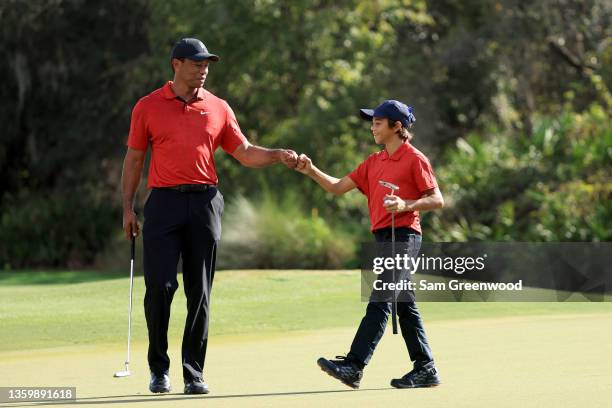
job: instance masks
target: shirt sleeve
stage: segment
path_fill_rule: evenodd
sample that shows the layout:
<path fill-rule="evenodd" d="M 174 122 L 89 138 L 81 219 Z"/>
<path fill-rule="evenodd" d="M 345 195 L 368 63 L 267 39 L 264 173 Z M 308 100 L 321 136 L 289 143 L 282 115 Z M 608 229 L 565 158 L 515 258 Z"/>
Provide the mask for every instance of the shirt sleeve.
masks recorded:
<path fill-rule="evenodd" d="M 146 151 L 149 141 L 147 127 L 142 103 L 139 101 L 134 107 L 132 111 L 131 118 L 130 129 L 127 142 L 127 146 L 137 150 Z"/>
<path fill-rule="evenodd" d="M 418 189 L 420 193 L 433 189 L 438 187 L 437 181 L 433 172 L 433 170 L 429 161 L 426 157 L 422 156 L 417 156 L 413 164 L 412 168 L 412 172 L 413 178 Z"/>
<path fill-rule="evenodd" d="M 359 190 L 360 191 L 367 196 L 369 194 L 368 181 L 368 167 L 369 159 L 364 160 L 359 166 L 348 175 L 351 179 L 356 185 Z"/>
<path fill-rule="evenodd" d="M 234 113 L 230 106 L 226 102 L 226 118 L 225 127 L 222 138 L 220 144 L 224 151 L 231 154 L 235 151 L 237 147 L 243 144 L 247 139 L 243 134 L 240 128 Z"/>

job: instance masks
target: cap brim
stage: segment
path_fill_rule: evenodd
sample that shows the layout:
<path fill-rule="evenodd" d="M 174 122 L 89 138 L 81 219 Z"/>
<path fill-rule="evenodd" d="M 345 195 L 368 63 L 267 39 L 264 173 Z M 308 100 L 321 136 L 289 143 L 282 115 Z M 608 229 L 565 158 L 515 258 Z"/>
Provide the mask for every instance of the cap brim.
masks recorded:
<path fill-rule="evenodd" d="M 374 110 L 372 109 L 360 109 L 360 115 L 362 119 L 369 121 L 373 119 L 374 114 Z"/>
<path fill-rule="evenodd" d="M 217 55 L 209 53 L 200 53 L 186 58 L 193 60 L 198 61 L 208 60 L 216 62 L 220 59 Z"/>

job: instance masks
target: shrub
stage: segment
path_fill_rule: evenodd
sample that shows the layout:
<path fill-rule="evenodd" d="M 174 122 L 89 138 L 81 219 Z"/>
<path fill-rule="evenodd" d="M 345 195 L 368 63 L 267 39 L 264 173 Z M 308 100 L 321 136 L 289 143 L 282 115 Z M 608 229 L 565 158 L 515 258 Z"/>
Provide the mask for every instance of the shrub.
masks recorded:
<path fill-rule="evenodd" d="M 29 267 L 67 267 L 76 268 L 90 264 L 94 259 L 97 252 L 104 247 L 111 232 L 116 229 L 116 225 L 120 217 L 115 207 L 108 204 L 108 199 L 96 196 L 94 192 L 80 191 L 58 191 L 50 193 L 23 191 L 14 196 L 5 195 L 0 223 L 0 267 L 7 269 Z"/>
<path fill-rule="evenodd" d="M 600 105 L 593 105 L 584 113 L 566 112 L 554 117 L 542 117 L 537 120 L 534 135 L 530 138 L 511 132 L 495 132 L 487 139 L 473 135 L 457 143 L 457 148 L 449 151 L 439 172 L 439 179 L 448 204 L 444 211 L 431 214 L 423 220 L 435 240 L 447 241 L 482 240 L 547 241 L 609 241 L 612 237 L 612 187 L 610 170 L 612 166 L 612 131 L 606 111 Z"/>
<path fill-rule="evenodd" d="M 219 261 L 219 268 L 295 268 L 300 269 L 323 268 L 340 268 L 350 260 L 354 253 L 354 243 L 342 232 L 334 229 L 313 210 L 310 215 L 305 215 L 298 201 L 287 197 L 284 201 L 276 201 L 269 195 L 256 204 L 243 197 L 236 198 L 229 206 L 224 216 L 223 235 L 220 246 Z"/>

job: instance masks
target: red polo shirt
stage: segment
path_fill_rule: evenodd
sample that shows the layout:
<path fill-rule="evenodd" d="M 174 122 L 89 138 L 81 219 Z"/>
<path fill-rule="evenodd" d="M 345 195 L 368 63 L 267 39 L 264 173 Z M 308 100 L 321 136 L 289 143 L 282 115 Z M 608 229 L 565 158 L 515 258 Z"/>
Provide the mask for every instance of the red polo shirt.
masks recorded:
<path fill-rule="evenodd" d="M 229 105 L 223 100 L 202 88 L 198 89 L 196 96 L 187 103 L 176 97 L 172 89 L 170 80 L 165 85 L 139 100 L 132 111 L 131 124 L 127 144 L 131 148 L 144 151 L 151 146 L 151 159 L 149 168 L 148 187 L 164 187 L 182 184 L 218 184 L 214 156 L 215 151 L 220 145 L 226 152 L 231 153 L 246 140 Z"/>
<path fill-rule="evenodd" d="M 385 210 L 383 204 L 385 195 L 390 193 L 390 189 L 379 185 L 379 179 L 398 185 L 399 189 L 395 194 L 405 200 L 415 200 L 420 198 L 424 192 L 437 187 L 437 182 L 430 164 L 426 156 L 407 141 L 399 147 L 391 156 L 384 150 L 372 154 L 353 171 L 349 175 L 360 191 L 367 197 L 372 231 L 391 226 L 391 214 Z M 395 227 L 409 227 L 421 233 L 419 211 L 395 213 Z"/>

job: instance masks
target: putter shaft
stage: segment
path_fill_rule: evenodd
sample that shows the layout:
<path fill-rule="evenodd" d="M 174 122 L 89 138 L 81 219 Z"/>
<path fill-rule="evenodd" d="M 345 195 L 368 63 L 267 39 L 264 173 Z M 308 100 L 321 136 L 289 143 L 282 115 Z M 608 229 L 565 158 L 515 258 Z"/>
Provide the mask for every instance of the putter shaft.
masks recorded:
<path fill-rule="evenodd" d="M 127 357 L 125 361 L 125 371 L 120 371 L 115 373 L 113 377 L 123 377 L 128 376 L 131 374 L 129 370 L 130 355 L 131 337 L 131 319 L 133 299 L 133 280 L 134 272 L 135 250 L 135 237 L 132 237 L 131 246 L 130 273 L 129 305 L 128 310 L 128 324 L 127 347 Z"/>
<path fill-rule="evenodd" d="M 393 334 L 397 334 L 397 305 L 396 292 L 394 287 L 392 301 L 392 324 Z M 379 184 L 391 190 L 391 195 L 395 195 L 395 191 L 399 190 L 399 186 L 389 182 L 381 180 L 379 180 Z M 394 217 L 395 213 L 392 211 L 392 226 L 391 224 L 392 232 L 392 255 L 395 259 L 395 224 Z M 392 277 L 394 284 L 396 279 L 395 265 L 392 272 Z"/>

